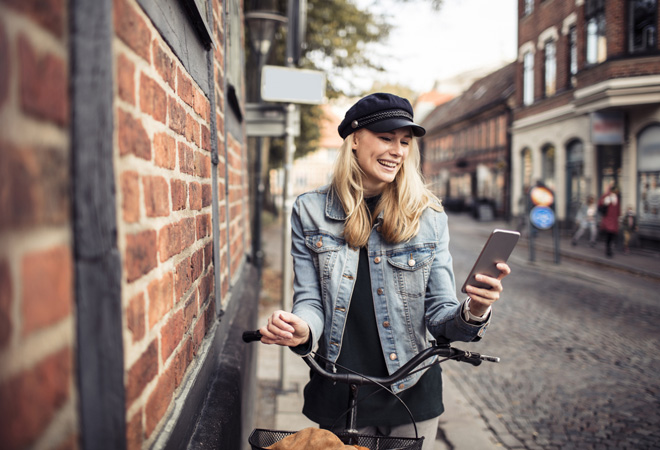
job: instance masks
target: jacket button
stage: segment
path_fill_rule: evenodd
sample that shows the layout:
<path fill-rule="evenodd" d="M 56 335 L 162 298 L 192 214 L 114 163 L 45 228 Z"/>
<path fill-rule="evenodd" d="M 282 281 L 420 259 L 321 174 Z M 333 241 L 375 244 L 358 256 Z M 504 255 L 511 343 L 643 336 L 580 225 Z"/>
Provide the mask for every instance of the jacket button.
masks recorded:
<path fill-rule="evenodd" d="M 315 245 L 316 245 L 317 249 L 318 248 L 322 247 L 323 243 L 322 244 L 322 239 L 319 239 L 319 241 L 317 241 Z"/>
<path fill-rule="evenodd" d="M 382 228 L 383 227 L 379 226 L 376 228 L 376 231 L 380 233 Z"/>
<path fill-rule="evenodd" d="M 378 288 L 377 290 L 377 294 L 379 295 L 383 295 L 384 291 L 382 288 Z"/>
<path fill-rule="evenodd" d="M 374 258 L 374 262 L 377 264 L 381 262 L 381 258 L 378 256 Z"/>
<path fill-rule="evenodd" d="M 405 385 L 406 384 L 402 383 L 398 385 L 398 388 L 402 390 L 403 388 L 404 390 Z"/>
<path fill-rule="evenodd" d="M 389 356 L 390 360 L 392 360 L 393 361 L 397 359 L 397 357 L 396 353 L 391 353 Z"/>
<path fill-rule="evenodd" d="M 383 325 L 385 328 L 389 328 L 390 327 L 390 323 L 389 321 L 385 321 L 384 320 Z"/>

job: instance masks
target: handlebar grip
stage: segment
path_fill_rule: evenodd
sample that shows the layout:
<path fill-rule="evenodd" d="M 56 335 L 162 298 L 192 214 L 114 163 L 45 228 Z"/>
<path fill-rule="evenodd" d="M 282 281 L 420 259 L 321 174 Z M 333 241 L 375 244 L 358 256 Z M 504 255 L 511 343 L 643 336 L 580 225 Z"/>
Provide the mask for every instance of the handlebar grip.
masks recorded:
<path fill-rule="evenodd" d="M 257 331 L 247 331 L 243 332 L 242 337 L 243 341 L 247 343 L 261 340 L 262 336 L 259 330 L 255 330 Z"/>

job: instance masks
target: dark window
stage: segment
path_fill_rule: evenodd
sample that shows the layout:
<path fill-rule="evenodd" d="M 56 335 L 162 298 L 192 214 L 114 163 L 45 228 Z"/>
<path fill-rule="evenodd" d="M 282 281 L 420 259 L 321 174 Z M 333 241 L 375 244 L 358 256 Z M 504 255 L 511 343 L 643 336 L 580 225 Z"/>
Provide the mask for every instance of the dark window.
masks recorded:
<path fill-rule="evenodd" d="M 657 0 L 628 0 L 628 29 L 629 53 L 639 53 L 653 50 L 656 48 L 657 32 Z"/>
<path fill-rule="evenodd" d="M 588 64 L 597 64 L 605 61 L 607 57 L 606 22 L 605 17 L 605 0 L 587 0 L 585 7 L 586 31 L 586 60 Z"/>
<path fill-rule="evenodd" d="M 534 9 L 534 0 L 524 0 L 524 16 L 528 15 L 532 13 Z"/>
<path fill-rule="evenodd" d="M 569 59 L 568 63 L 569 69 L 568 73 L 569 79 L 569 84 L 572 88 L 575 84 L 574 78 L 578 71 L 578 63 L 577 59 L 578 55 L 577 44 L 577 30 L 575 26 L 571 26 L 569 30 L 568 37 L 568 55 Z"/>

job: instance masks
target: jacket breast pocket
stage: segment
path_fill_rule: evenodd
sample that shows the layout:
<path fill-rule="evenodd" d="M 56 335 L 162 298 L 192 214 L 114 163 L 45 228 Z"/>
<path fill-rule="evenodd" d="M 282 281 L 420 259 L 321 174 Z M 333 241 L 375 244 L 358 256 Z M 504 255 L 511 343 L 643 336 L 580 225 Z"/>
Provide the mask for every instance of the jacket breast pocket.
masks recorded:
<path fill-rule="evenodd" d="M 394 253 L 388 256 L 388 262 L 393 271 L 397 291 L 400 297 L 405 300 L 411 300 L 424 298 L 428 280 L 434 255 L 432 247 L 422 247 Z"/>
<path fill-rule="evenodd" d="M 330 278 L 338 257 L 339 251 L 344 247 L 344 240 L 328 234 L 320 233 L 315 233 L 305 236 L 305 245 L 311 250 L 316 268 L 319 275 L 322 280 L 326 280 Z"/>

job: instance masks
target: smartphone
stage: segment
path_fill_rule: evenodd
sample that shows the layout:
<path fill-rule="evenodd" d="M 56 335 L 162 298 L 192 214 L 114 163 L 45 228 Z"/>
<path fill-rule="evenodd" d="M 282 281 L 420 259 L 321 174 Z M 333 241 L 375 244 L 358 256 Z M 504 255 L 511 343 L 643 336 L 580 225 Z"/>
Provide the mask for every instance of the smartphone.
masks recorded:
<path fill-rule="evenodd" d="M 520 236 L 520 232 L 500 229 L 495 229 L 489 237 L 481 252 L 464 283 L 461 290 L 463 293 L 467 293 L 466 286 L 471 285 L 482 288 L 489 288 L 489 285 L 477 281 L 474 277 L 478 274 L 484 274 L 496 278 L 500 273 L 496 266 L 498 263 L 507 261 L 514 248 L 517 243 Z"/>

